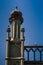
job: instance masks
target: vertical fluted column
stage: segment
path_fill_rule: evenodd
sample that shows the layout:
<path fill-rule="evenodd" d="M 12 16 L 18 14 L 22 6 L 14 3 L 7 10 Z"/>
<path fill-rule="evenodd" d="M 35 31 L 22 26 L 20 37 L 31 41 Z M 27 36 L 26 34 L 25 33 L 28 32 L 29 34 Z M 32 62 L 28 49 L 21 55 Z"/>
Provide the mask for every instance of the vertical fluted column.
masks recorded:
<path fill-rule="evenodd" d="M 9 55 L 9 47 L 10 35 L 10 28 L 8 26 L 7 31 L 7 36 L 6 43 L 7 41 L 6 46 L 6 65 L 8 65 L 8 61 Z"/>
<path fill-rule="evenodd" d="M 13 17 L 12 22 L 12 36 L 13 40 L 16 38 L 20 38 L 20 21 L 19 20 L 15 20 Z"/>
<path fill-rule="evenodd" d="M 16 24 L 16 38 L 20 38 L 20 21 L 18 20 Z"/>
<path fill-rule="evenodd" d="M 16 23 L 13 17 L 12 20 L 12 38 L 14 39 L 16 36 Z"/>
<path fill-rule="evenodd" d="M 22 32 L 22 36 L 21 43 L 21 59 L 22 57 L 21 61 L 21 65 L 24 65 L 24 39 L 25 41 L 24 33 L 25 31 L 23 27 L 21 31 Z"/>

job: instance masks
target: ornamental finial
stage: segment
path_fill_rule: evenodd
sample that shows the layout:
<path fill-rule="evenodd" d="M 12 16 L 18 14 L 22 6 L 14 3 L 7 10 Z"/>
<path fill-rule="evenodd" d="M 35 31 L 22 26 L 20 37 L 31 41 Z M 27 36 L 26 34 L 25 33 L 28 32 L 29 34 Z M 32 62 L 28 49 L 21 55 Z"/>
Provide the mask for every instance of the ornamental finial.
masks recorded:
<path fill-rule="evenodd" d="M 17 5 L 16 8 L 17 9 L 18 9 Z"/>
<path fill-rule="evenodd" d="M 17 5 L 15 11 L 18 11 L 18 8 Z"/>

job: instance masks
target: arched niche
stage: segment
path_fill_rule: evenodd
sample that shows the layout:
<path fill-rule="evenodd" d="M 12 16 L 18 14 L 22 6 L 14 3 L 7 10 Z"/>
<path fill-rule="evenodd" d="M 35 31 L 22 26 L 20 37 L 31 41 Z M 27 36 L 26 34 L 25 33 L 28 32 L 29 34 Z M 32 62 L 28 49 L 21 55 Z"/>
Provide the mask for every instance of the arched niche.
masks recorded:
<path fill-rule="evenodd" d="M 26 48 L 24 51 L 24 60 L 27 61 L 28 59 L 27 60 L 28 56 L 27 58 L 28 54 L 28 50 Z"/>
<path fill-rule="evenodd" d="M 36 61 L 40 61 L 40 53 L 39 49 L 36 49 L 35 54 L 35 59 Z"/>
<path fill-rule="evenodd" d="M 34 61 L 34 52 L 32 48 L 29 52 L 29 59 L 30 61 Z"/>
<path fill-rule="evenodd" d="M 42 62 L 43 60 L 43 52 L 42 50 L 41 54 Z"/>

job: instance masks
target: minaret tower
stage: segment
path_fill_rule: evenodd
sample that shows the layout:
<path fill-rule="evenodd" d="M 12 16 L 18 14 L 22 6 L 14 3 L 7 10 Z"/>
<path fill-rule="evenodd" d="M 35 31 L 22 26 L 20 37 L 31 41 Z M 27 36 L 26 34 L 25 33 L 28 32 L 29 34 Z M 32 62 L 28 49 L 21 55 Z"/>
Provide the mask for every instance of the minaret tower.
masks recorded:
<path fill-rule="evenodd" d="M 6 65 L 24 65 L 24 31 L 25 31 L 23 27 L 22 29 L 20 28 L 22 23 L 23 23 L 23 19 L 22 14 L 18 9 L 18 8 L 17 6 L 15 10 L 11 12 L 10 16 L 9 21 L 12 27 L 12 28 L 11 32 L 12 30 L 11 34 L 12 34 L 10 37 L 10 27 L 8 25 L 7 32 L 7 37 L 6 42 L 7 40 L 6 47 Z M 20 29 L 22 33 L 22 37 L 20 39 Z"/>

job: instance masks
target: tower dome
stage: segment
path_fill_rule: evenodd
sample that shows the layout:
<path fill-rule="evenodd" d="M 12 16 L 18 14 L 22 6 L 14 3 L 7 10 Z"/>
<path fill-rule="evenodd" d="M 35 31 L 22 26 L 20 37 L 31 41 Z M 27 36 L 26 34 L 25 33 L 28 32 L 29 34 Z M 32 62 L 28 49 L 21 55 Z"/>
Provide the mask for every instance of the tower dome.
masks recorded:
<path fill-rule="evenodd" d="M 21 25 L 23 23 L 23 19 L 22 14 L 18 9 L 17 5 L 16 8 L 16 9 L 10 13 L 11 17 L 10 15 L 9 22 L 12 23 L 12 20 L 18 20 L 19 18 Z"/>

